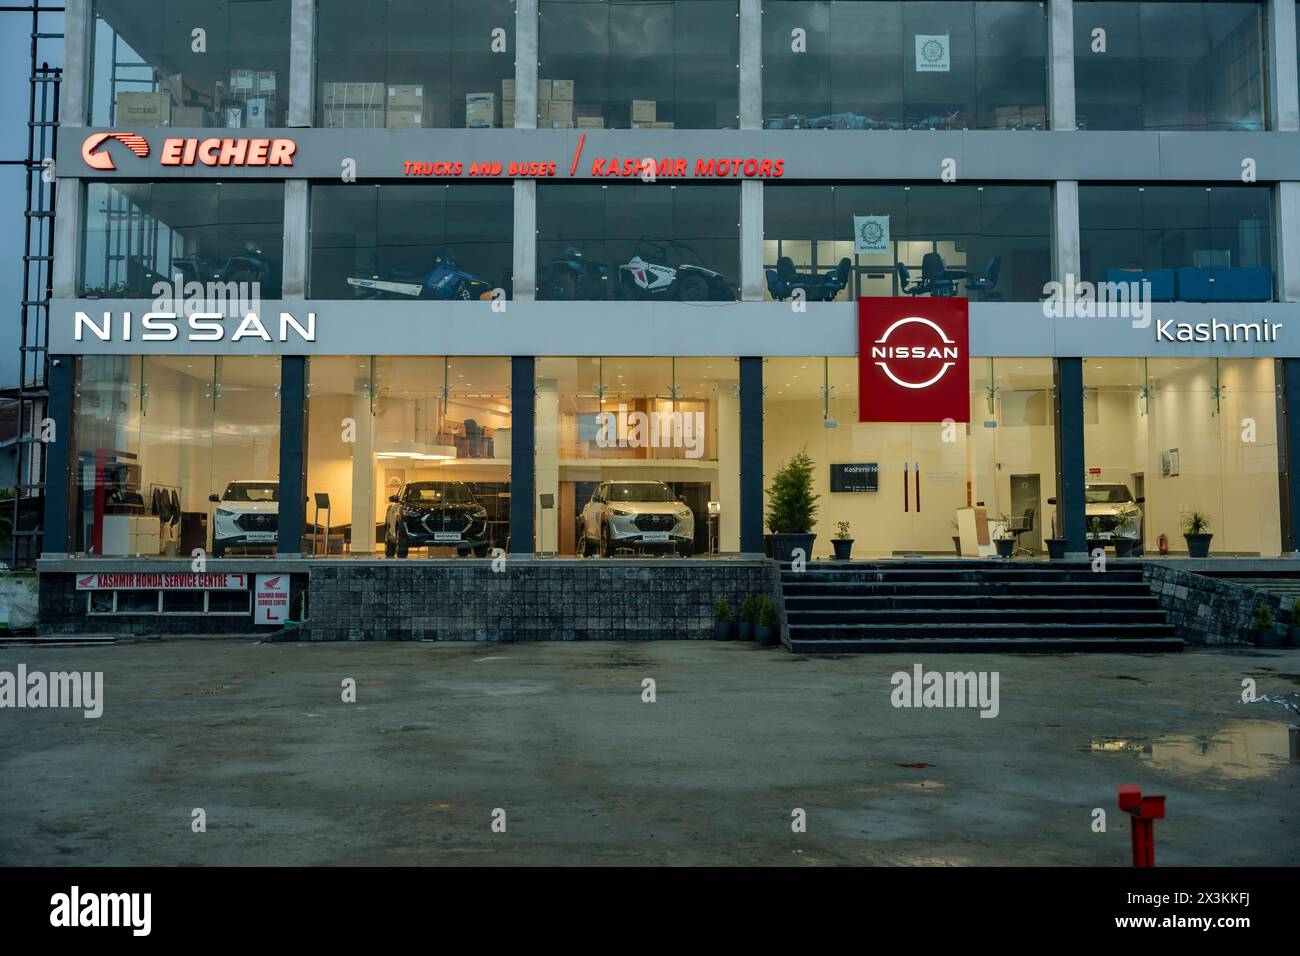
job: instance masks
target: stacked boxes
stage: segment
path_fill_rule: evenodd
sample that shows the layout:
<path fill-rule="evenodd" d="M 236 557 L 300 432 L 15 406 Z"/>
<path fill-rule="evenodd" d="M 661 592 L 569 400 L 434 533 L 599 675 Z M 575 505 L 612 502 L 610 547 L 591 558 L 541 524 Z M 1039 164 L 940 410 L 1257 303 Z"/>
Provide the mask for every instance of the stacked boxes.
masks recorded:
<path fill-rule="evenodd" d="M 390 128 L 421 128 L 424 124 L 424 90 L 422 85 L 414 84 L 390 84 L 387 88 L 385 115 L 385 127 Z"/>
<path fill-rule="evenodd" d="M 1045 106 L 1035 106 L 1033 107 L 1024 107 L 1021 112 L 1022 114 L 1022 128 L 1035 129 L 1046 129 L 1046 110 Z"/>
<path fill-rule="evenodd" d="M 571 128 L 575 127 L 574 81 L 568 80 L 538 79 L 538 111 L 537 124 L 539 128 Z"/>
<path fill-rule="evenodd" d="M 507 128 L 513 128 L 515 124 L 515 79 L 503 79 L 502 84 L 502 127 Z"/>
<path fill-rule="evenodd" d="M 631 128 L 652 128 L 656 121 L 657 101 L 651 100 L 631 100 Z"/>
<path fill-rule="evenodd" d="M 491 128 L 498 126 L 496 105 L 497 101 L 496 93 L 490 92 L 484 93 L 472 93 L 466 94 L 466 128 Z"/>
<path fill-rule="evenodd" d="M 322 85 L 322 102 L 325 128 L 380 128 L 384 126 L 384 85 L 377 82 L 352 81 L 348 82 L 327 82 Z"/>
<path fill-rule="evenodd" d="M 122 91 L 117 94 L 115 119 L 118 125 L 128 128 L 145 128 L 170 126 L 170 95 L 164 92 L 144 92 Z"/>
<path fill-rule="evenodd" d="M 274 124 L 277 113 L 277 86 L 275 71 L 231 70 L 230 83 L 223 105 L 226 112 L 226 125 L 238 127 L 261 128 Z"/>

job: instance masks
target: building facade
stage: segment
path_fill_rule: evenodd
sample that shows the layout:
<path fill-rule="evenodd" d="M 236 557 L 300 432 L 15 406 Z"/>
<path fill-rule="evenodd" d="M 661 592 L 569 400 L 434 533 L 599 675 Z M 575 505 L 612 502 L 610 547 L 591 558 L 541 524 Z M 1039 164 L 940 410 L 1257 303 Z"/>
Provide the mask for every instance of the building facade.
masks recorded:
<path fill-rule="evenodd" d="M 43 549 L 50 558 L 304 556 L 640 555 L 656 544 L 693 558 L 762 554 L 766 490 L 780 464 L 806 450 L 820 497 L 815 557 L 829 556 L 836 524 L 847 521 L 859 556 L 952 554 L 961 511 L 976 508 L 1015 527 L 1024 554 L 1045 556 L 1050 537 L 1077 553 L 1124 530 L 1150 553 L 1183 554 L 1186 514 L 1209 517 L 1212 555 L 1277 557 L 1295 550 L 1300 510 L 1290 476 L 1296 438 L 1287 396 L 1300 386 L 1300 91 L 1294 2 L 783 2 L 779 0 L 391 0 L 358 6 L 341 0 L 68 1 L 51 335 L 51 446 Z M 954 346 L 962 392 L 944 413 L 873 413 L 888 404 L 858 322 L 898 298 L 920 317 L 955 301 L 968 324 Z M 413 537 L 432 502 L 479 525 Z M 891 407 L 928 407 L 920 390 L 891 396 Z"/>

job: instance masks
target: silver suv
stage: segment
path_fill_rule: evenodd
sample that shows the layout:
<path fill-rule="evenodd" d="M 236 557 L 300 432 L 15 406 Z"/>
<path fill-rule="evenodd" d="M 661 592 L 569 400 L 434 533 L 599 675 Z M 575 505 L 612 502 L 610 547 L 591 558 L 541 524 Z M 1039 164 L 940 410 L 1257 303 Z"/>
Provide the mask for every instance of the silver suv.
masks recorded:
<path fill-rule="evenodd" d="M 1128 487 L 1121 483 L 1085 483 L 1085 515 L 1088 537 L 1121 538 L 1142 541 L 1142 510 Z"/>
<path fill-rule="evenodd" d="M 597 553 L 609 558 L 620 548 L 673 551 L 683 556 L 692 554 L 694 538 L 694 517 L 690 508 L 662 481 L 608 481 L 600 484 L 582 511 L 579 548 L 584 557 Z"/>

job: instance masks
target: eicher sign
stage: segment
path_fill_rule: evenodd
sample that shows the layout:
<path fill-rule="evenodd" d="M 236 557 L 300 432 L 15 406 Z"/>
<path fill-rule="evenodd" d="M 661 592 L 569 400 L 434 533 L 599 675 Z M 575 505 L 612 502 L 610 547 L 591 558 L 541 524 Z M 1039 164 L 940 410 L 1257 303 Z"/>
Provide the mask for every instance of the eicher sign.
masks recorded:
<path fill-rule="evenodd" d="M 969 422 L 969 338 L 968 301 L 964 298 L 863 298 L 858 299 L 859 422 L 940 422 L 946 420 Z"/>

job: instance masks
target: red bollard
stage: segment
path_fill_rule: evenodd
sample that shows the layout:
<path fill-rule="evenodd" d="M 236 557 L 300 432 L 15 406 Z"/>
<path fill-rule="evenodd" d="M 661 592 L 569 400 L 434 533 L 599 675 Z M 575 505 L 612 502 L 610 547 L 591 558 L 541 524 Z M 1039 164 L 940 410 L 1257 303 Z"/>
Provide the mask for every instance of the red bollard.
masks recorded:
<path fill-rule="evenodd" d="M 1143 796 L 1139 787 L 1135 785 L 1121 785 L 1117 788 L 1119 808 L 1131 816 L 1131 830 L 1133 867 L 1155 867 L 1154 840 L 1154 820 L 1165 818 L 1165 795 Z"/>

